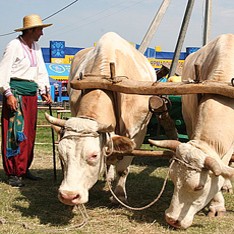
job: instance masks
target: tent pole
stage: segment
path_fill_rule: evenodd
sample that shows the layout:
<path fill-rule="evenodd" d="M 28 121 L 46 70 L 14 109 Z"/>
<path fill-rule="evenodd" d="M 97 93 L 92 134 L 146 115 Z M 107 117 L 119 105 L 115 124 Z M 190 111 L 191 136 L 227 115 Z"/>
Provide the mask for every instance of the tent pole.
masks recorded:
<path fill-rule="evenodd" d="M 206 0 L 205 13 L 204 25 L 203 40 L 203 46 L 206 45 L 209 40 L 210 30 L 211 15 L 212 9 L 211 11 L 212 0 Z"/>
<path fill-rule="evenodd" d="M 143 54 L 144 54 L 152 39 L 163 17 L 164 16 L 167 9 L 170 3 L 170 0 L 164 0 L 161 5 L 152 22 L 149 28 L 142 41 L 138 50 Z"/>
<path fill-rule="evenodd" d="M 188 0 L 188 2 L 186 10 L 182 24 L 180 31 L 180 33 L 177 42 L 176 48 L 174 53 L 174 57 L 173 58 L 171 67 L 169 73 L 168 77 L 176 75 L 175 74 L 176 68 L 179 60 L 181 51 L 185 37 L 191 15 L 195 0 Z"/>

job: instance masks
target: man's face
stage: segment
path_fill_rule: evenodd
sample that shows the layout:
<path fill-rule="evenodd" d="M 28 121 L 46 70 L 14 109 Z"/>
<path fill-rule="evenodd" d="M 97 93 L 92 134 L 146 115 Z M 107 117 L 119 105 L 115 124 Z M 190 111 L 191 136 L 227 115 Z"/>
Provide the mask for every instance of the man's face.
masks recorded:
<path fill-rule="evenodd" d="M 43 28 L 41 27 L 37 27 L 32 29 L 32 35 L 31 33 L 33 41 L 38 41 L 39 39 L 43 34 Z"/>

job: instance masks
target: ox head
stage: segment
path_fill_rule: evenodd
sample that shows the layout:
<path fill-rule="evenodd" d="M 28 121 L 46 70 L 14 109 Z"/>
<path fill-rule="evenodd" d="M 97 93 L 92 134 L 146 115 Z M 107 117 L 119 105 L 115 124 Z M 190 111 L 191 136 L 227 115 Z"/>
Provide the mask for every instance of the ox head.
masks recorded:
<path fill-rule="evenodd" d="M 58 195 L 60 201 L 65 204 L 73 206 L 88 202 L 89 189 L 97 182 L 103 169 L 104 163 L 105 152 L 108 151 L 108 146 L 111 145 L 116 150 L 124 151 L 127 147 L 131 151 L 135 146 L 131 140 L 125 137 L 117 136 L 110 138 L 107 132 L 113 132 L 113 126 L 106 126 L 105 124 L 101 124 L 91 119 L 74 117 L 67 120 L 62 120 L 51 116 L 46 113 L 45 115 L 47 120 L 53 125 L 59 126 L 63 128 L 63 135 L 58 145 L 58 152 L 63 168 L 64 178 L 59 188 Z"/>
<path fill-rule="evenodd" d="M 201 150 L 189 143 L 182 143 L 173 141 L 157 141 L 149 140 L 151 144 L 161 147 L 173 149 L 176 151 L 176 156 L 170 171 L 170 177 L 174 185 L 174 191 L 170 206 L 165 212 L 165 218 L 168 224 L 176 228 L 187 229 L 192 223 L 195 214 L 206 206 L 221 189 L 224 182 L 224 178 L 229 178 L 234 175 L 234 169 L 224 164 L 219 158 L 215 158 L 208 155 Z"/>

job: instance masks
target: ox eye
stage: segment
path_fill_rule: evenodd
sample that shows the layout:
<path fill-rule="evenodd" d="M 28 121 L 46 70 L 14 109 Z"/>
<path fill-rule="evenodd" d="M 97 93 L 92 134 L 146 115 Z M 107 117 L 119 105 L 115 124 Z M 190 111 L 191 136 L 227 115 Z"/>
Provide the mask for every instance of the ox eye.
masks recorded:
<path fill-rule="evenodd" d="M 87 160 L 88 164 L 93 166 L 97 164 L 98 159 L 98 155 L 96 154 L 91 154 L 93 155 L 89 156 Z"/>
<path fill-rule="evenodd" d="M 199 191 L 203 189 L 204 187 L 204 185 L 199 185 L 193 189 L 195 190 L 193 191 Z"/>
<path fill-rule="evenodd" d="M 90 157 L 94 160 L 97 158 L 97 154 L 95 154 Z"/>

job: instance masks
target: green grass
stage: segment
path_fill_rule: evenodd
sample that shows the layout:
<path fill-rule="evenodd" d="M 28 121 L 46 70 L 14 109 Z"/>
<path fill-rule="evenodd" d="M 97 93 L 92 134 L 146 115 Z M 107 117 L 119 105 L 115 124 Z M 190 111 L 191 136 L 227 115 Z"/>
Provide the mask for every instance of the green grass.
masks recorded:
<path fill-rule="evenodd" d="M 206 233 L 213 234 L 220 234 L 233 233 L 234 205 L 232 194 L 225 194 L 227 213 L 225 217 L 221 219 L 217 218 L 213 219 L 206 217 L 207 209 L 203 210 L 196 215 L 192 226 L 187 231 L 177 231 L 170 228 L 166 223 L 164 219 L 164 211 L 168 208 L 173 191 L 173 183 L 169 180 L 162 196 L 154 206 L 142 211 L 134 211 L 118 206 L 113 206 L 109 201 L 110 192 L 106 188 L 105 180 L 101 178 L 90 191 L 90 200 L 86 206 L 89 217 L 88 223 L 82 228 L 77 227 L 83 220 L 79 211 L 71 209 L 58 201 L 57 194 L 57 190 L 62 178 L 62 174 L 58 157 L 56 161 L 57 169 L 57 181 L 54 181 L 53 168 L 53 161 L 51 139 L 51 131 L 50 127 L 38 129 L 36 142 L 41 143 L 49 143 L 44 145 L 40 144 L 36 144 L 35 149 L 35 158 L 31 169 L 34 174 L 41 176 L 44 180 L 35 182 L 25 180 L 26 186 L 22 188 L 13 188 L 6 184 L 6 178 L 1 165 L 0 170 L 0 233 L 19 234 L 64 233 L 75 234 L 79 233 L 96 234 L 107 234 L 111 233 L 118 234 L 140 234 L 145 233 L 149 234 L 168 233 L 173 234 L 177 233 L 188 234 Z M 150 158 L 135 158 L 127 181 L 127 191 L 130 205 L 137 207 L 147 204 L 157 197 L 168 169 L 169 162 L 165 159 Z M 42 111 L 39 115 L 40 124 L 47 124 L 44 118 Z M 145 144 L 145 148 L 150 147 Z"/>

